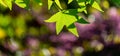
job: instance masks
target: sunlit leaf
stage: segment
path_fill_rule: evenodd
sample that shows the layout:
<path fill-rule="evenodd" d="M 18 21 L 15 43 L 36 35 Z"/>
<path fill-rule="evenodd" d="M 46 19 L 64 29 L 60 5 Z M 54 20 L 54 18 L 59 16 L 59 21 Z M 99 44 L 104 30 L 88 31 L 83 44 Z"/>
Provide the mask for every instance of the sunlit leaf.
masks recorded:
<path fill-rule="evenodd" d="M 47 20 L 44 21 L 46 22 L 56 22 L 60 16 L 61 14 L 61 12 L 59 12 L 55 14 Z"/>
<path fill-rule="evenodd" d="M 61 10 L 62 8 L 59 0 L 55 0 L 56 3 Z"/>
<path fill-rule="evenodd" d="M 100 7 L 98 3 L 95 1 L 94 1 L 92 5 L 92 7 L 102 12 L 104 11 L 100 8 Z"/>
<path fill-rule="evenodd" d="M 50 9 L 53 3 L 53 1 L 52 0 L 48 0 L 48 11 Z"/>
<path fill-rule="evenodd" d="M 72 33 L 78 37 L 79 37 L 77 30 L 74 24 L 71 24 L 71 25 L 67 27 L 68 31 L 72 32 Z"/>
<path fill-rule="evenodd" d="M 12 0 L 0 0 L 0 4 L 1 4 L 6 7 L 8 7 L 11 11 L 12 9 Z"/>
<path fill-rule="evenodd" d="M 11 11 L 12 9 L 12 0 L 5 0 L 6 4 L 9 8 Z"/>
<path fill-rule="evenodd" d="M 65 23 L 62 19 L 61 21 L 57 21 L 56 24 L 56 30 L 57 34 L 59 34 L 63 28 L 65 24 Z"/>
<path fill-rule="evenodd" d="M 15 0 L 15 2 L 19 7 L 24 8 L 26 7 L 26 5 L 23 0 Z"/>
<path fill-rule="evenodd" d="M 77 20 L 75 16 L 71 14 L 73 12 L 69 12 L 63 13 L 63 11 L 61 11 L 57 13 L 50 18 L 51 19 L 46 20 L 46 22 L 56 22 L 56 33 L 59 34 L 65 25 L 68 29 L 68 30 L 78 37 L 78 33 L 77 32 L 76 27 L 72 27 L 71 29 L 71 25 L 74 25 L 74 22 L 78 21 Z M 65 12 L 65 11 L 64 10 L 64 12 Z"/>
<path fill-rule="evenodd" d="M 8 6 L 2 1 L 4 0 L 0 0 L 0 4 L 1 4 L 6 7 Z"/>
<path fill-rule="evenodd" d="M 74 0 L 68 0 L 68 4 L 72 2 Z"/>
<path fill-rule="evenodd" d="M 85 3 L 86 2 L 84 2 L 77 3 L 81 6 L 86 6 Z"/>

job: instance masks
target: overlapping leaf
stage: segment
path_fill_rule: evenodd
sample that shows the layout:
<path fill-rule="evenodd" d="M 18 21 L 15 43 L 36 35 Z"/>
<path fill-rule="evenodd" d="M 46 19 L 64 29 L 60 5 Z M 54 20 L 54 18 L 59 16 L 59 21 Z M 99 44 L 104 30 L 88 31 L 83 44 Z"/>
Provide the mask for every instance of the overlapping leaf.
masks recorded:
<path fill-rule="evenodd" d="M 62 9 L 62 8 L 61 4 L 59 0 L 53 0 L 55 1 L 49 0 L 48 1 L 48 11 L 50 9 L 53 3 L 57 3 L 55 4 L 60 8 L 58 9 Z"/>

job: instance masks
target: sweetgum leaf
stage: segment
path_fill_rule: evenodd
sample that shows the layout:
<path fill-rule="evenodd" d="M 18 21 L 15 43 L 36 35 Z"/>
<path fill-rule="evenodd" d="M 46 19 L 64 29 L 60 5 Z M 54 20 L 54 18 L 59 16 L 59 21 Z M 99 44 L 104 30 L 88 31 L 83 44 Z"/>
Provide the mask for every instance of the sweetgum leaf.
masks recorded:
<path fill-rule="evenodd" d="M 59 0 L 55 0 L 55 2 L 60 9 L 62 9 L 62 7 Z"/>
<path fill-rule="evenodd" d="M 2 1 L 4 0 L 0 0 L 0 4 L 6 7 L 8 6 Z"/>
<path fill-rule="evenodd" d="M 49 11 L 51 7 L 53 3 L 53 1 L 52 0 L 48 0 L 48 9 Z"/>
<path fill-rule="evenodd" d="M 95 0 L 92 5 L 92 7 L 102 12 L 103 12 L 103 11 L 99 5 Z"/>
<path fill-rule="evenodd" d="M 12 10 L 12 0 L 4 0 L 9 9 Z"/>
<path fill-rule="evenodd" d="M 15 0 L 15 2 L 19 7 L 24 8 L 27 6 L 24 2 L 24 0 Z"/>
<path fill-rule="evenodd" d="M 12 9 L 12 0 L 0 0 L 0 4 L 1 4 L 6 7 L 8 7 L 11 11 Z"/>
<path fill-rule="evenodd" d="M 55 14 L 51 17 L 50 18 L 50 19 L 44 21 L 47 22 L 56 22 L 56 33 L 59 34 L 60 33 L 64 26 L 66 26 L 68 30 L 69 31 L 78 37 L 78 35 L 75 25 L 74 27 L 74 22 L 78 21 L 77 20 L 77 18 L 73 15 L 71 15 L 71 12 L 63 13 L 66 11 L 62 12 L 64 11 L 61 11 Z M 71 26 L 72 26 L 72 27 L 71 28 Z"/>
<path fill-rule="evenodd" d="M 79 37 L 77 30 L 74 24 L 71 24 L 71 25 L 67 27 L 68 31 L 69 31 L 75 35 L 75 36 Z"/>

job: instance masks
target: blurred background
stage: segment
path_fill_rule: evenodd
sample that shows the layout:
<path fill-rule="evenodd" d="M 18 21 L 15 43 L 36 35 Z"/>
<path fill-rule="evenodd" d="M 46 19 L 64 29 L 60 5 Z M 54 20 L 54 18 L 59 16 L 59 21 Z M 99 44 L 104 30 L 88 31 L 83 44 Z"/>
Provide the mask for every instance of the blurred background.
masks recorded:
<path fill-rule="evenodd" d="M 88 15 L 82 14 L 85 19 L 89 22 L 91 22 L 88 24 L 81 24 L 76 22 L 75 24 L 77 28 L 79 34 L 79 38 L 76 37 L 72 34 L 66 30 L 66 28 L 65 27 L 59 35 L 56 35 L 55 28 L 55 23 L 47 23 L 43 21 L 47 19 L 55 13 L 58 11 L 53 7 L 51 8 L 53 9 L 48 11 L 47 6 L 47 0 L 43 0 L 43 6 L 40 6 L 33 1 L 31 1 L 31 9 L 29 10 L 23 9 L 14 4 L 13 5 L 12 11 L 11 11 L 7 8 L 1 5 L 0 6 L 0 56 L 120 56 L 120 1 L 118 0 L 98 0 L 99 3 L 104 12 L 100 12 L 93 8 L 89 7 L 88 10 Z M 67 7 L 74 7 L 72 5 L 72 3 Z M 64 5 L 64 2 L 61 3 Z"/>

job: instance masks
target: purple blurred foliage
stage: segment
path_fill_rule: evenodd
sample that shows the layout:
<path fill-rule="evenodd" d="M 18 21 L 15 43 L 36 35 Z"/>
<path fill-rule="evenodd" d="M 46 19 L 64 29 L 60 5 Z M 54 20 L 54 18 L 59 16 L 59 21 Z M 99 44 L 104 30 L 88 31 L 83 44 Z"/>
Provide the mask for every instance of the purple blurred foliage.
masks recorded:
<path fill-rule="evenodd" d="M 21 55 L 26 56 L 30 56 L 31 55 L 31 51 L 33 51 L 29 49 L 25 49 L 22 53 L 24 53 Z"/>
<path fill-rule="evenodd" d="M 65 56 L 66 53 L 64 52 L 66 52 L 65 49 L 64 49 L 60 47 L 56 49 L 58 50 L 57 51 L 56 56 Z"/>

